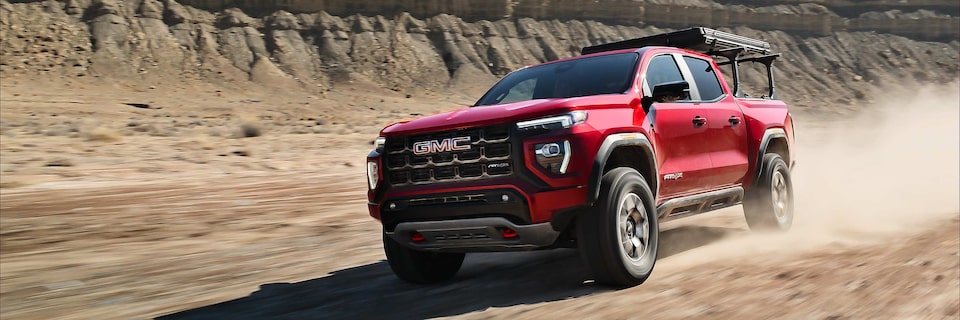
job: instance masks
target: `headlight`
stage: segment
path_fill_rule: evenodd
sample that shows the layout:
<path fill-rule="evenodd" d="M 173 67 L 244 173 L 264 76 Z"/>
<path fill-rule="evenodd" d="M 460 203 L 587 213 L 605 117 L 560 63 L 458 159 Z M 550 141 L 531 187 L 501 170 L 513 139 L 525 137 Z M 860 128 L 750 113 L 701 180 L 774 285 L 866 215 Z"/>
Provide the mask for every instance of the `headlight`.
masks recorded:
<path fill-rule="evenodd" d="M 369 161 L 367 164 L 367 172 L 369 188 L 371 189 L 375 189 L 379 181 L 379 171 L 377 162 L 373 161 Z"/>
<path fill-rule="evenodd" d="M 563 140 L 565 141 L 537 144 L 535 146 L 535 153 L 537 163 L 546 170 L 555 174 L 566 174 L 571 156 L 571 147 L 569 141 Z"/>
<path fill-rule="evenodd" d="M 517 124 L 518 129 L 522 130 L 535 129 L 539 128 L 544 129 L 548 129 L 569 128 L 578 124 L 585 122 L 587 118 L 587 112 L 583 110 L 578 110 L 563 114 L 537 119 L 519 122 Z"/>

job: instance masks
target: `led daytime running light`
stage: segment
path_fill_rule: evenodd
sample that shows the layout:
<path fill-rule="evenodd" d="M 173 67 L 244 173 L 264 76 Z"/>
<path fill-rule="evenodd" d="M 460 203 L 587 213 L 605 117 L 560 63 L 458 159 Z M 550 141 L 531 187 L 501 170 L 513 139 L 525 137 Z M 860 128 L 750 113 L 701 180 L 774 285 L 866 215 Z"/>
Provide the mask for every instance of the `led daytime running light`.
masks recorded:
<path fill-rule="evenodd" d="M 547 127 L 557 124 L 564 128 L 568 128 L 585 122 L 587 118 L 587 113 L 583 110 L 577 110 L 564 114 L 531 120 L 518 122 L 517 125 L 518 129 L 522 130 L 540 127 Z"/>

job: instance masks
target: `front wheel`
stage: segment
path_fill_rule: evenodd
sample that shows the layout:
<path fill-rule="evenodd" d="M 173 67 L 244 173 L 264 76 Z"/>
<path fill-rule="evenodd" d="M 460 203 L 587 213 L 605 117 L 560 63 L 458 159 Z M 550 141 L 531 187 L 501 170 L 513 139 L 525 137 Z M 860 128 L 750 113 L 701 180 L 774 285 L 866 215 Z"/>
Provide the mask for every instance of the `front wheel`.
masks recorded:
<path fill-rule="evenodd" d="M 642 284 L 651 274 L 657 257 L 659 233 L 657 215 L 653 195 L 647 183 L 640 173 L 631 168 L 615 168 L 604 174 L 601 183 L 601 192 L 594 210 L 581 216 L 577 223 L 577 236 L 578 248 L 584 261 L 591 269 L 598 283 L 619 286 L 632 286 Z"/>
<path fill-rule="evenodd" d="M 788 230 L 792 225 L 794 214 L 794 207 L 792 183 L 790 171 L 786 163 L 777 153 L 764 154 L 762 165 L 762 171 L 758 179 L 745 195 L 743 206 L 746 221 L 749 227 L 754 230 Z"/>
<path fill-rule="evenodd" d="M 394 273 L 401 279 L 409 282 L 423 284 L 439 283 L 450 279 L 458 272 L 465 258 L 465 253 L 428 252 L 410 249 L 401 245 L 384 233 L 382 238 L 385 253 L 389 264 Z"/>

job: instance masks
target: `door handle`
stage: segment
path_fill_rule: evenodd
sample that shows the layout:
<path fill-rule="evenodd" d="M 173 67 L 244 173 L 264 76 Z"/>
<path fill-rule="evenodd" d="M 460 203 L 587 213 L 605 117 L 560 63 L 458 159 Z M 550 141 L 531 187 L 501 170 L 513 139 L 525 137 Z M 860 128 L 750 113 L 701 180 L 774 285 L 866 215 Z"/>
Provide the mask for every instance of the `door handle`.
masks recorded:
<path fill-rule="evenodd" d="M 739 117 L 735 116 L 731 116 L 729 119 L 729 123 L 733 126 L 735 126 L 741 123 L 741 119 Z"/>
<path fill-rule="evenodd" d="M 707 120 L 707 119 L 702 117 L 698 115 L 694 118 L 693 118 L 692 122 L 695 128 L 699 128 L 706 124 Z"/>

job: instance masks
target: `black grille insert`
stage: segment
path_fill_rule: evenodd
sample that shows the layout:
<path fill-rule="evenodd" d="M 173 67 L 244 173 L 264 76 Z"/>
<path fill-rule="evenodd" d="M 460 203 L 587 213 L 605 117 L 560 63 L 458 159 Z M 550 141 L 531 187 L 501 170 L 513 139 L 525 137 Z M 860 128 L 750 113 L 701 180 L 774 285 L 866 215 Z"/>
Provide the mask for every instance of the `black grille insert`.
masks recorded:
<path fill-rule="evenodd" d="M 410 136 L 387 137 L 384 159 L 388 179 L 390 184 L 395 186 L 441 182 L 447 182 L 468 179 L 479 179 L 509 175 L 513 173 L 511 154 L 512 147 L 510 126 L 494 126 L 490 127 L 471 128 Z"/>

